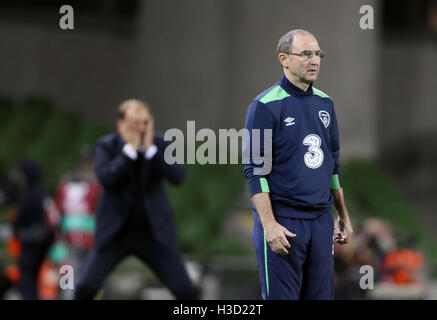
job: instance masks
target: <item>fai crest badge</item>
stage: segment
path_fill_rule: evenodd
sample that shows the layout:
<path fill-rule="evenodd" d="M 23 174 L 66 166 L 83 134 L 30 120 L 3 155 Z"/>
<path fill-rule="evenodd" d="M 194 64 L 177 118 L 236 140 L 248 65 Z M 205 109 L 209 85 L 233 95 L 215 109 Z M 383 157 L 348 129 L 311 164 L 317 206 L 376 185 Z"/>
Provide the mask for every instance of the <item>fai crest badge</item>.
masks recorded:
<path fill-rule="evenodd" d="M 319 117 L 322 122 L 326 128 L 329 126 L 330 122 L 330 116 L 328 112 L 323 110 L 320 110 L 319 113 Z"/>

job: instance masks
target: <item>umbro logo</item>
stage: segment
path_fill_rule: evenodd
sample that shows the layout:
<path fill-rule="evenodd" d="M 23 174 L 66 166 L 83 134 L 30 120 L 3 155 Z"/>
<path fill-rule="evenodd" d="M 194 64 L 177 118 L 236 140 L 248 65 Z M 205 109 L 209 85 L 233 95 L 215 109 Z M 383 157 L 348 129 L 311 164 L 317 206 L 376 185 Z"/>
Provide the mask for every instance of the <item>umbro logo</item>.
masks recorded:
<path fill-rule="evenodd" d="M 295 118 L 287 117 L 284 121 L 286 124 L 286 126 L 294 125 L 295 123 Z"/>

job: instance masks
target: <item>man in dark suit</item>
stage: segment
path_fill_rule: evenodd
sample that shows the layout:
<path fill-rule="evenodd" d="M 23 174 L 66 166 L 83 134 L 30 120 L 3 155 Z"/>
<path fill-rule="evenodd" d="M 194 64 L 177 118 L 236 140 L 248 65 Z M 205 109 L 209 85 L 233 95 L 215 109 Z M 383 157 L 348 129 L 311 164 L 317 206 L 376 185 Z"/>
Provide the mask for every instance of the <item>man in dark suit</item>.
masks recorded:
<path fill-rule="evenodd" d="M 190 280 L 181 255 L 178 251 L 176 226 L 172 210 L 164 189 L 163 180 L 164 178 L 173 184 L 178 185 L 182 183 L 185 176 L 183 167 L 177 164 L 168 165 L 164 159 L 164 150 L 167 145 L 162 136 L 154 135 L 154 121 L 148 106 L 140 100 L 133 99 L 123 102 L 118 108 L 117 132 L 103 137 L 96 143 L 94 167 L 97 176 L 103 187 L 97 211 L 97 222 L 94 246 L 87 259 L 76 289 L 75 299 L 92 299 L 96 294 L 109 274 L 120 261 L 129 255 L 135 255 L 152 269 L 161 281 L 173 294 L 178 299 L 198 299 L 198 289 Z"/>

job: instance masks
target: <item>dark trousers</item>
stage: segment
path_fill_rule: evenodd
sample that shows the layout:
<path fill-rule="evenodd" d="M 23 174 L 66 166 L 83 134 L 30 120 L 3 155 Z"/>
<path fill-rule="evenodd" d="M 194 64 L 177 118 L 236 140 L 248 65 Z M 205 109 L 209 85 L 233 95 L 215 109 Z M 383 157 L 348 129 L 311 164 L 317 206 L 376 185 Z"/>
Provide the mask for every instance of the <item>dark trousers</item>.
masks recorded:
<path fill-rule="evenodd" d="M 43 262 L 48 250 L 48 245 L 44 244 L 40 245 L 22 245 L 22 252 L 18 262 L 20 273 L 19 291 L 23 300 L 35 300 L 39 299 L 38 288 L 38 276 L 40 268 Z"/>
<path fill-rule="evenodd" d="M 287 255 L 275 254 L 266 241 L 264 231 L 257 212 L 254 212 L 254 227 L 253 240 L 256 250 L 259 268 L 263 299 L 280 300 L 284 299 L 289 300 L 329 300 L 334 299 L 334 276 L 333 243 L 334 219 L 332 213 L 328 212 L 314 219 L 300 219 L 277 217 L 277 222 L 297 236 L 293 238 L 286 237 L 291 246 Z"/>
<path fill-rule="evenodd" d="M 75 299 L 81 300 L 86 299 L 93 299 L 103 284 L 105 279 L 116 266 L 120 262 L 129 255 L 134 255 L 151 268 L 164 285 L 168 288 L 177 299 L 198 299 L 198 289 L 192 282 L 189 277 L 182 258 L 176 247 L 160 243 L 150 236 L 149 233 L 131 230 L 127 230 L 122 234 L 115 238 L 110 244 L 99 250 L 93 247 L 83 267 L 83 271 L 75 291 Z"/>

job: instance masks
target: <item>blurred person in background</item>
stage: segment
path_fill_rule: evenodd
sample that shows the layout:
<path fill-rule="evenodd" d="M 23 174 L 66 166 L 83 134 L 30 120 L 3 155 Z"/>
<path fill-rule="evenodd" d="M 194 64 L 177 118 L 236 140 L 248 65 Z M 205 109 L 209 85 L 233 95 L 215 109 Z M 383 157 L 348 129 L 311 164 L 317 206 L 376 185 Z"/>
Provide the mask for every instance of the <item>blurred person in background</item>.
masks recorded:
<path fill-rule="evenodd" d="M 91 249 L 94 241 L 95 223 L 95 213 L 100 192 L 101 187 L 94 173 L 92 159 L 93 152 L 90 146 L 85 145 L 81 149 L 75 168 L 65 176 L 61 180 L 57 188 L 55 202 L 60 214 L 60 233 L 57 240 L 59 250 L 53 252 L 66 253 L 67 257 L 54 257 L 73 267 L 74 272 L 74 282 L 80 277 L 85 258 Z M 74 295 L 74 289 L 65 289 L 60 291 L 60 298 L 68 300 L 73 299 Z M 62 245 L 66 243 L 66 247 L 63 251 Z"/>
<path fill-rule="evenodd" d="M 373 256 L 373 264 L 367 263 L 374 267 L 375 271 L 375 281 L 397 284 L 398 285 L 405 285 L 417 283 L 421 283 L 424 276 L 423 272 L 424 258 L 422 253 L 415 243 L 414 237 L 405 235 L 398 235 L 396 238 L 393 231 L 393 226 L 388 222 L 381 219 L 372 217 L 367 219 L 364 224 L 362 232 L 357 239 L 359 242 L 356 255 L 361 258 L 367 256 Z"/>
<path fill-rule="evenodd" d="M 370 265 L 373 267 L 377 261 L 374 256 L 372 251 L 369 250 L 366 245 L 361 244 L 361 239 L 358 239 L 361 229 L 355 230 L 355 237 L 349 240 L 349 246 L 342 246 L 336 243 L 334 244 L 335 288 L 335 295 L 336 299 L 365 299 L 368 290 L 361 289 L 359 285 L 362 275 L 360 272 L 360 267 L 364 265 Z M 358 253 L 357 248 L 359 247 L 362 254 Z"/>
<path fill-rule="evenodd" d="M 16 170 L 11 170 L 8 174 L 4 169 L 3 165 L 0 162 L 0 209 L 5 210 L 5 223 L 0 226 L 1 228 L 0 241 L 5 244 L 7 255 L 6 261 L 0 261 L 0 299 L 4 299 L 8 290 L 14 287 L 18 287 L 20 275 L 19 269 L 17 263 L 21 250 L 20 244 L 17 238 L 12 234 L 11 229 L 12 224 L 16 219 L 16 205 L 18 193 L 18 189 L 16 183 Z"/>
<path fill-rule="evenodd" d="M 365 220 L 361 231 L 357 236 L 357 243 L 356 250 L 357 254 L 361 259 L 365 259 L 365 257 L 369 257 L 366 261 L 369 265 L 372 259 L 374 262 L 372 265 L 376 266 L 379 271 L 386 255 L 391 251 L 396 249 L 397 245 L 393 232 L 391 224 L 381 219 L 372 217 Z"/>
<path fill-rule="evenodd" d="M 363 266 L 371 266 L 375 288 L 372 292 L 378 291 L 378 284 L 384 284 L 396 285 L 391 287 L 387 287 L 383 290 L 389 289 L 387 296 L 394 295 L 399 285 L 422 284 L 425 275 L 423 270 L 424 262 L 424 258 L 422 253 L 419 248 L 415 248 L 414 243 L 404 243 L 403 237 L 395 236 L 392 224 L 379 218 L 369 217 L 363 223 L 362 227 L 358 229 L 349 246 L 343 246 L 335 245 L 335 270 L 336 276 L 335 286 L 336 298 L 343 299 L 356 299 L 371 298 L 369 290 L 361 289 L 359 285 L 361 276 L 360 269 Z"/>
<path fill-rule="evenodd" d="M 54 232 L 50 227 L 46 215 L 46 208 L 45 203 L 48 195 L 42 183 L 42 173 L 39 165 L 35 161 L 27 160 L 21 163 L 18 167 L 17 174 L 17 180 L 19 187 L 19 194 L 17 208 L 17 214 L 13 222 L 13 231 L 21 246 L 21 251 L 18 262 L 20 274 L 19 289 L 22 299 L 39 299 L 38 290 L 38 273 L 50 246 L 54 238 Z"/>
<path fill-rule="evenodd" d="M 103 188 L 97 210 L 97 221 L 94 245 L 88 257 L 78 284 L 75 299 L 93 299 L 106 278 L 119 262 L 129 255 L 134 255 L 151 268 L 165 286 L 167 286 L 177 299 L 195 299 L 199 297 L 199 290 L 190 279 L 182 257 L 178 249 L 177 231 L 173 213 L 163 185 L 164 179 L 175 185 L 181 184 L 185 177 L 184 168 L 178 164 L 168 165 L 164 159 L 164 151 L 167 145 L 162 136 L 154 133 L 154 120 L 149 108 L 143 101 L 132 99 L 122 102 L 118 109 L 117 133 L 106 135 L 97 142 L 95 150 L 94 170 Z"/>

